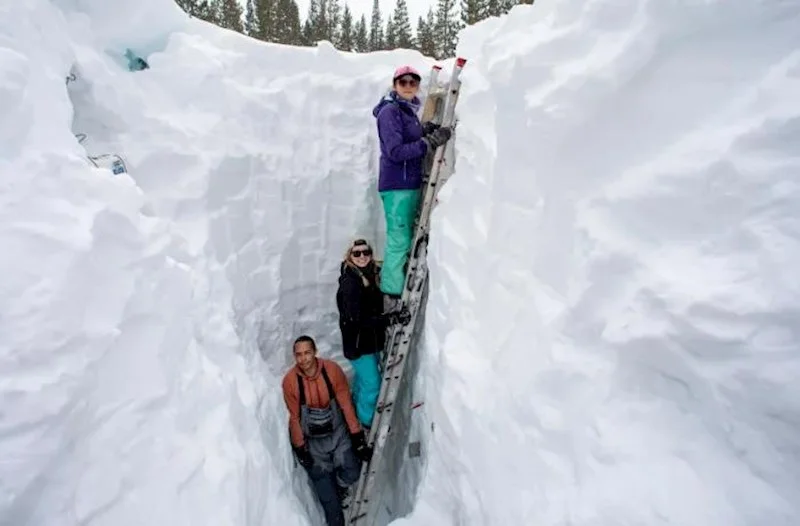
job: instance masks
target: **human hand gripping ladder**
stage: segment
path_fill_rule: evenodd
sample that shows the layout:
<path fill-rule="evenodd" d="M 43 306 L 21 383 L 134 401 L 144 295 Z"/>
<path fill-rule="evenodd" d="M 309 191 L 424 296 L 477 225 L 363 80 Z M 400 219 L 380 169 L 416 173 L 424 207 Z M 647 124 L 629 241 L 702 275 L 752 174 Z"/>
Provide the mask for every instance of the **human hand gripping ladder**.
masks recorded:
<path fill-rule="evenodd" d="M 387 344 L 389 350 L 373 423 L 368 440 L 373 445 L 374 451 L 371 461 L 362 468 L 361 476 L 357 484 L 349 510 L 348 524 L 363 526 L 373 526 L 377 503 L 372 499 L 376 493 L 375 478 L 383 462 L 384 449 L 391 430 L 392 408 L 402 382 L 406 363 L 405 359 L 414 330 L 424 286 L 427 280 L 426 250 L 431 212 L 441 171 L 446 168 L 444 159 L 446 144 L 436 149 L 419 209 L 401 300 L 409 310 L 412 319 L 405 325 L 393 325 Z M 440 122 L 441 126 L 452 126 L 461 83 L 460 76 L 467 59 L 458 58 L 449 81 L 448 96 Z M 434 90 L 440 67 L 434 65 L 428 89 Z"/>

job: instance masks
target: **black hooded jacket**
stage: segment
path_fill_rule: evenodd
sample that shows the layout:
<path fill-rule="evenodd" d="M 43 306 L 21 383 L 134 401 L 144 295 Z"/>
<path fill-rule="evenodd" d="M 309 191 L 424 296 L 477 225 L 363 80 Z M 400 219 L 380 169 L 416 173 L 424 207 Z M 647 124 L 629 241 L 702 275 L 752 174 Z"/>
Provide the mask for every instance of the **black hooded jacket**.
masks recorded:
<path fill-rule="evenodd" d="M 376 276 L 380 269 L 375 263 L 371 263 L 368 268 L 360 270 L 369 282 L 369 286 L 364 285 L 359 271 L 343 263 L 340 270 L 339 285 L 336 297 L 339 314 L 339 324 L 342 336 L 343 352 L 347 359 L 353 360 L 365 355 L 375 353 L 383 349 L 385 342 L 385 332 L 387 325 L 382 316 L 383 308 L 383 295 L 377 284 Z"/>

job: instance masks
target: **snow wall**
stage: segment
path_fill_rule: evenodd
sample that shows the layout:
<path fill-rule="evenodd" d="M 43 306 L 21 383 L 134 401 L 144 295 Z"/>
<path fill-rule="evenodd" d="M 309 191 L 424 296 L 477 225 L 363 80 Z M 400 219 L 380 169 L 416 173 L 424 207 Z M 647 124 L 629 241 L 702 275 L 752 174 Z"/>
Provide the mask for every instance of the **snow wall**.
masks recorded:
<path fill-rule="evenodd" d="M 464 31 L 459 54 L 475 59 L 465 73 L 456 172 L 445 187 L 433 219 L 427 358 L 428 411 L 435 425 L 427 473 L 412 524 L 527 525 L 790 525 L 800 523 L 800 276 L 800 31 L 800 6 L 797 2 L 575 1 L 546 2 Z"/>
<path fill-rule="evenodd" d="M 464 78 L 455 175 L 444 188 L 432 230 L 430 298 L 419 390 L 426 394 L 419 414 L 427 467 L 415 512 L 394 524 L 796 524 L 798 520 L 798 371 L 798 182 L 800 131 L 800 8 L 789 2 L 568 1 L 519 8 L 463 32 L 460 53 L 470 59 Z M 0 272 L 0 366 L 2 370 L 0 523 L 17 525 L 318 524 L 321 517 L 290 456 L 279 379 L 289 363 L 290 340 L 305 331 L 319 338 L 322 354 L 339 358 L 333 297 L 340 256 L 351 235 L 380 236 L 380 206 L 374 194 L 375 148 L 372 108 L 397 63 L 431 64 L 414 53 L 398 52 L 351 57 L 323 47 L 311 50 L 261 44 L 183 16 L 168 0 L 108 3 L 100 0 L 28 1 L 0 5 Z M 91 167 L 85 155 L 124 154 L 131 177 Z M 148 58 L 152 69 L 130 74 L 121 55 L 127 46 Z"/>
<path fill-rule="evenodd" d="M 4 372 L 0 426 L 0 525 L 73 525 L 212 524 L 216 525 L 319 524 L 321 513 L 290 453 L 280 379 L 291 362 L 291 341 L 302 332 L 316 337 L 323 355 L 341 359 L 334 295 L 342 256 L 353 235 L 375 239 L 382 226 L 379 200 L 374 190 L 377 155 L 372 108 L 386 90 L 396 62 L 430 63 L 412 52 L 347 57 L 324 45 L 313 50 L 267 45 L 184 16 L 170 0 L 128 2 L 32 0 L 0 6 L 0 230 L 2 286 L 0 297 L 0 366 Z M 123 155 L 130 175 L 115 176 L 86 159 L 111 153 Z M 123 55 L 127 47 L 148 58 L 150 69 L 132 74 Z"/>

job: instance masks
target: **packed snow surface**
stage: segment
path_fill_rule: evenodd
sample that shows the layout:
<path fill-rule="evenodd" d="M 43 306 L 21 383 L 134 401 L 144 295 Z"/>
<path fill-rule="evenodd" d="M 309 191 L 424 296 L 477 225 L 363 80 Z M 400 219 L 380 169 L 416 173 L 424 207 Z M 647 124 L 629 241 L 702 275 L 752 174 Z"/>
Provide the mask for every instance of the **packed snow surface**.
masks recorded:
<path fill-rule="evenodd" d="M 792 525 L 800 522 L 800 359 L 799 355 L 800 263 L 800 7 L 794 2 L 565 0 L 526 6 L 463 31 L 459 53 L 469 58 L 460 104 L 456 172 L 444 188 L 433 218 L 430 297 L 419 389 L 426 469 L 415 512 L 394 524 L 537 525 Z M 306 331 L 320 340 L 322 354 L 341 360 L 333 297 L 341 254 L 354 234 L 380 240 L 380 205 L 375 192 L 377 150 L 371 108 L 383 93 L 393 66 L 410 61 L 425 71 L 432 62 L 408 51 L 349 57 L 324 45 L 310 50 L 267 45 L 186 17 L 168 0 L 31 0 L 0 4 L 0 366 L 0 523 L 19 525 L 319 525 L 321 516 L 300 469 L 292 464 L 279 385 L 294 337 Z M 115 176 L 87 160 L 110 152 L 124 156 L 130 174 Z M 125 48 L 145 56 L 152 68 L 135 74 L 126 69 Z"/>

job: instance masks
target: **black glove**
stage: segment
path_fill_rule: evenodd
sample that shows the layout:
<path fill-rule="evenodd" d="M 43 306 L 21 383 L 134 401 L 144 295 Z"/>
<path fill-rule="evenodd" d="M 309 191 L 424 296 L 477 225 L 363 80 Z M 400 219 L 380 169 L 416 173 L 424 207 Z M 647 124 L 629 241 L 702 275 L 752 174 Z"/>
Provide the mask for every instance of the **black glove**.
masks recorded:
<path fill-rule="evenodd" d="M 449 140 L 452 134 L 451 128 L 447 127 L 440 127 L 434 131 L 429 135 L 425 136 L 422 140 L 427 142 L 431 149 L 435 149 L 444 144 Z"/>
<path fill-rule="evenodd" d="M 407 307 L 403 306 L 400 311 L 394 311 L 387 314 L 387 320 L 389 324 L 398 324 L 405 325 L 409 323 L 411 319 L 411 315 Z"/>
<path fill-rule="evenodd" d="M 310 453 L 305 446 L 297 447 L 292 446 L 299 462 L 305 469 L 310 470 L 314 463 L 313 458 Z"/>
<path fill-rule="evenodd" d="M 350 435 L 351 441 L 355 455 L 363 462 L 369 462 L 373 453 L 373 448 L 367 446 L 365 436 L 363 430 Z"/>
<path fill-rule="evenodd" d="M 436 130 L 440 128 L 440 125 L 435 123 L 431 121 L 427 121 L 429 122 L 425 122 L 422 126 L 423 130 L 423 135 L 425 136 L 429 135 Z"/>

